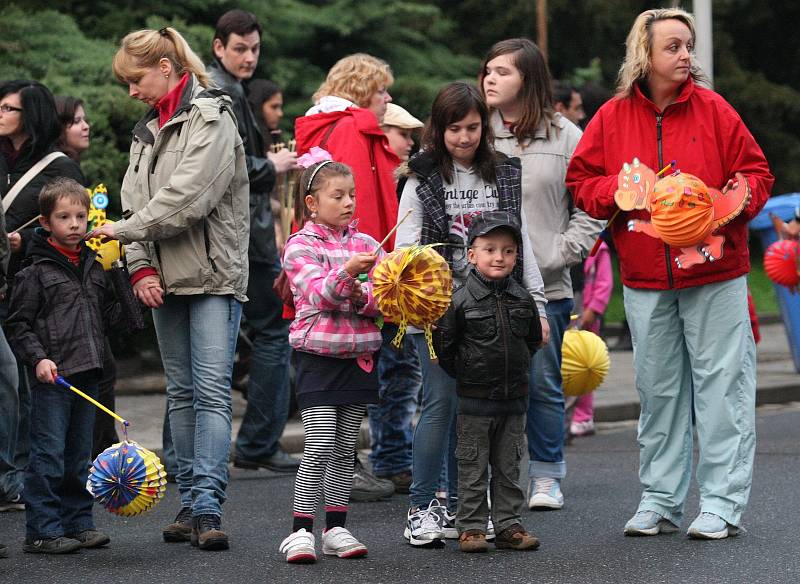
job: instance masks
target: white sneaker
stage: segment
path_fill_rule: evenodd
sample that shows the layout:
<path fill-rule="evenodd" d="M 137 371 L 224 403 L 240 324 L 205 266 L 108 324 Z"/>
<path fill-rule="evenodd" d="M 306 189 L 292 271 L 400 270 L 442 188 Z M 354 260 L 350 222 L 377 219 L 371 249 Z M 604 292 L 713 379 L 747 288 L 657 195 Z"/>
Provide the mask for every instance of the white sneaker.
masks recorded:
<path fill-rule="evenodd" d="M 368 551 L 366 546 L 358 541 L 348 530 L 343 527 L 335 527 L 323 532 L 322 538 L 323 550 L 323 554 L 328 555 L 335 555 L 340 558 L 351 558 L 362 557 L 366 555 Z"/>
<path fill-rule="evenodd" d="M 540 477 L 531 479 L 530 490 L 530 495 L 528 505 L 530 510 L 543 509 L 561 509 L 564 504 L 564 499 L 563 494 L 560 488 L 560 483 L 559 479 L 547 477 Z"/>
<path fill-rule="evenodd" d="M 491 518 L 489 518 L 487 524 L 485 539 L 488 541 L 493 541 L 496 535 L 493 523 Z"/>
<path fill-rule="evenodd" d="M 304 528 L 294 532 L 284 539 L 280 545 L 279 552 L 286 554 L 286 561 L 289 563 L 313 563 L 316 561 L 315 540 L 313 533 L 309 533 Z"/>
<path fill-rule="evenodd" d="M 456 525 L 456 513 L 450 513 L 445 507 L 441 507 L 440 515 L 442 531 L 445 539 L 459 539 L 459 534 Z"/>
<path fill-rule="evenodd" d="M 434 499 L 429 504 L 427 508 L 420 508 L 416 510 L 409 509 L 407 517 L 407 521 L 403 536 L 414 546 L 443 545 L 441 541 L 445 538 L 441 522 L 442 511 L 447 511 L 439 505 L 438 500 Z"/>

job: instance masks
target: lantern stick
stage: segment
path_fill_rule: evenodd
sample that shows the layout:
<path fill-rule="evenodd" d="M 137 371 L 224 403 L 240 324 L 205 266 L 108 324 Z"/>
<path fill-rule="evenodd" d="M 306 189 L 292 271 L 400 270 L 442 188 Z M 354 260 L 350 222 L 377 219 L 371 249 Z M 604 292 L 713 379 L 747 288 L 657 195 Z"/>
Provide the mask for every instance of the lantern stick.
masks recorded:
<path fill-rule="evenodd" d="M 377 253 L 378 249 L 382 248 L 384 244 L 385 244 L 398 228 L 408 217 L 412 213 L 413 209 L 409 209 L 407 212 L 397 223 L 389 232 L 384 239 L 380 242 L 374 252 Z"/>

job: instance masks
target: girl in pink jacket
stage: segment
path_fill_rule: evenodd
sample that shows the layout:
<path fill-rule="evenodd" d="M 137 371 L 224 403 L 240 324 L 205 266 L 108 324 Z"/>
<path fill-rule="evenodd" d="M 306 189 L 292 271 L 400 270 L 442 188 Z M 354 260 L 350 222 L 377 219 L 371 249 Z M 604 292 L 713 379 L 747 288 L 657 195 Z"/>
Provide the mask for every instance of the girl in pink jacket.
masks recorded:
<path fill-rule="evenodd" d="M 349 166 L 329 160 L 314 161 L 328 154 L 321 150 L 310 156 L 312 163 L 299 178 L 296 204 L 304 209 L 305 227 L 289 238 L 284 251 L 284 267 L 292 290 L 296 313 L 289 335 L 296 375 L 296 394 L 305 433 L 305 449 L 295 482 L 292 532 L 281 544 L 280 549 L 289 563 L 310 563 L 316 560 L 313 526 L 320 491 L 324 494 L 325 528 L 322 533 L 323 554 L 349 558 L 365 556 L 368 550 L 345 527 L 353 475 L 355 445 L 367 404 L 378 402 L 377 352 L 383 340 L 374 319 L 379 315 L 370 283 L 361 281 L 359 275 L 370 271 L 379 257 L 378 243 L 371 237 L 358 231 L 352 221 L 355 208 L 355 185 Z"/>
<path fill-rule="evenodd" d="M 595 255 L 587 258 L 584 263 L 583 311 L 581 317 L 580 328 L 599 334 L 603 316 L 606 310 L 613 288 L 613 275 L 610 256 L 610 248 L 603 242 Z M 570 427 L 570 433 L 575 436 L 583 436 L 593 434 L 595 430 L 593 418 L 593 391 L 578 398 Z"/>

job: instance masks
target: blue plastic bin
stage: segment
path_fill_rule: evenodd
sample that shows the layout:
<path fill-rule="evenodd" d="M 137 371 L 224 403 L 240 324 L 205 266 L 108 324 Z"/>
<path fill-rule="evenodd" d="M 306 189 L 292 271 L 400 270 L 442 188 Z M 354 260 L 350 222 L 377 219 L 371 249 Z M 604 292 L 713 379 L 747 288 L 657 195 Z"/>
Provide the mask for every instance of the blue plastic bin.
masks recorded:
<path fill-rule="evenodd" d="M 757 233 L 765 250 L 771 244 L 778 239 L 769 214 L 771 213 L 788 222 L 794 217 L 796 207 L 800 206 L 800 193 L 791 193 L 770 198 L 758 216 L 751 221 L 750 228 L 753 232 Z M 773 284 L 779 304 L 782 317 L 796 370 L 800 373 L 800 294 L 791 294 L 787 288 L 781 285 Z"/>

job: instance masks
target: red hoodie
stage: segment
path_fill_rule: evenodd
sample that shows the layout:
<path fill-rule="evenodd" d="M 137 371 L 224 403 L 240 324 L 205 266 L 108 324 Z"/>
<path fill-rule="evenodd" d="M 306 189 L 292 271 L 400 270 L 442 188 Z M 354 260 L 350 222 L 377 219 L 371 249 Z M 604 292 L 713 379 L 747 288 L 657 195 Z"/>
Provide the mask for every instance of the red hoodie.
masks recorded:
<path fill-rule="evenodd" d="M 401 162 L 389 147 L 388 141 L 378 125 L 376 115 L 368 109 L 353 107 L 340 111 L 310 115 L 298 118 L 295 123 L 296 148 L 298 155 L 304 155 L 312 146 L 319 146 L 331 125 L 337 123 L 325 141 L 324 147 L 335 160 L 350 166 L 354 174 L 357 205 L 354 216 L 358 219 L 358 230 L 381 241 L 397 222 L 398 202 L 394 172 Z M 394 243 L 394 234 L 383 247 L 386 252 L 392 251 Z"/>
<path fill-rule="evenodd" d="M 678 268 L 674 260 L 681 251 L 643 233 L 627 231 L 627 221 L 634 218 L 649 220 L 649 212 L 642 210 L 629 211 L 616 218 L 611 228 L 620 263 L 622 281 L 628 287 L 644 289 L 684 288 L 732 279 L 749 272 L 749 262 L 747 222 L 757 215 L 768 199 L 774 180 L 762 151 L 734 109 L 719 94 L 696 85 L 691 79 L 682 86 L 678 100 L 661 111 L 636 86 L 633 96 L 621 99 L 613 98 L 604 104 L 590 122 L 572 157 L 567 173 L 566 182 L 574 197 L 576 205 L 593 217 L 609 219 L 616 209 L 613 196 L 617 188 L 617 176 L 624 162 L 630 162 L 636 157 L 656 172 L 675 159 L 680 170 L 697 176 L 709 186 L 721 189 L 738 171 L 747 176 L 753 198 L 736 219 L 718 231 L 725 239 L 722 258 L 685 269 Z"/>

